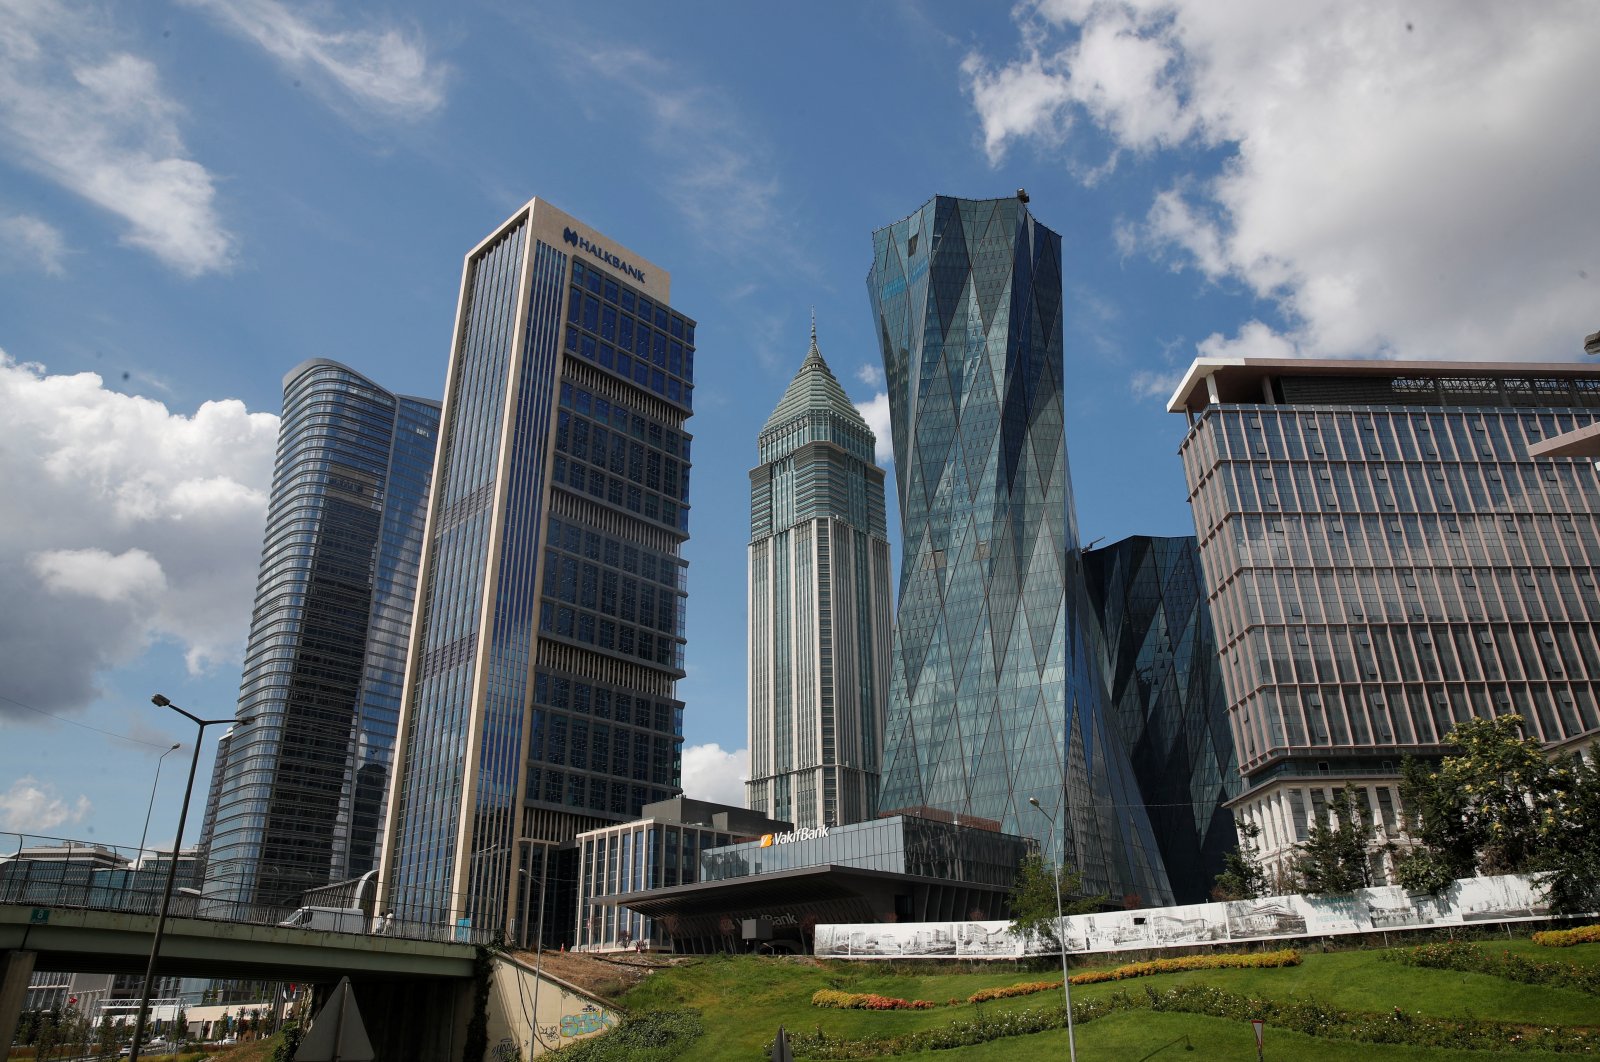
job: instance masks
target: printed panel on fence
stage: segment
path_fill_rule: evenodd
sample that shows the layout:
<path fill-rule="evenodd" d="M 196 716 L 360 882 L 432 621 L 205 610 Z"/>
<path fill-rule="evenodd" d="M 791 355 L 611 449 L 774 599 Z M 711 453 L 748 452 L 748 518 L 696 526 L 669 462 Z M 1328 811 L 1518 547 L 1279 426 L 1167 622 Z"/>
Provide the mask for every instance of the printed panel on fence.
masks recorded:
<path fill-rule="evenodd" d="M 1336 895 L 1291 895 L 1236 901 L 1069 916 L 1063 920 L 1066 951 L 1079 954 L 1298 938 L 1444 926 L 1544 919 L 1550 912 L 1535 876 L 1510 875 L 1457 880 L 1444 894 L 1409 893 L 1399 886 L 1385 886 Z M 1024 940 L 1004 921 L 965 921 L 957 922 L 836 924 L 816 926 L 815 955 L 840 958 L 945 958 L 1006 959 L 1056 953 L 1056 948 L 1034 934 Z"/>

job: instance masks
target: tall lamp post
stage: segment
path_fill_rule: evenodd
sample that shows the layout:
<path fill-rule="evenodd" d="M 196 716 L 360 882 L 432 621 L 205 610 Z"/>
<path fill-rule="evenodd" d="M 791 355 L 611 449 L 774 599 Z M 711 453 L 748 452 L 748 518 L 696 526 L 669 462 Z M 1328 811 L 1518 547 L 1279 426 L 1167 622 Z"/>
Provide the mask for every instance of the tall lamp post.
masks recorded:
<path fill-rule="evenodd" d="M 131 1062 L 137 1062 L 141 1054 L 154 983 L 155 972 L 174 886 L 179 852 L 186 823 L 187 812 L 196 773 L 205 728 L 212 725 L 246 725 L 252 721 L 252 717 L 217 719 L 202 719 L 176 705 L 160 693 L 151 696 L 152 703 L 158 707 L 169 708 L 194 722 L 198 728 L 176 834 L 161 899 L 159 912 L 146 971 L 143 983 L 129 1058 Z"/>
<path fill-rule="evenodd" d="M 175 743 L 160 755 L 155 773 L 149 802 L 147 806 L 147 814 L 141 836 L 139 848 L 139 860 L 142 865 L 150 820 L 153 809 L 153 804 L 157 791 L 162 764 L 166 755 L 181 748 L 181 743 Z"/>
<path fill-rule="evenodd" d="M 545 898 L 548 876 L 548 855 L 552 842 L 530 838 L 520 838 L 530 845 L 540 844 L 542 857 L 539 885 L 539 903 L 536 933 L 536 975 L 533 998 L 533 1038 L 536 1044 L 540 1042 L 538 1031 L 538 1003 L 539 991 L 542 980 L 542 944 L 545 908 Z M 526 882 L 531 882 L 531 876 L 527 870 L 519 866 L 518 870 Z M 523 921 L 525 927 L 526 921 L 526 885 L 524 889 Z"/>
<path fill-rule="evenodd" d="M 1070 977 L 1068 970 L 1065 946 L 1065 930 L 1060 887 L 1060 873 L 1058 867 L 1052 866 L 1052 879 L 1054 885 L 1058 919 L 1056 928 L 1063 974 L 1063 985 L 1069 1042 L 1069 1055 L 1071 1062 L 1076 1062 L 1075 1039 L 1070 992 Z M 1029 797 L 1029 803 L 1048 819 L 1053 834 L 1057 828 L 1054 817 L 1042 807 L 1037 798 Z"/>

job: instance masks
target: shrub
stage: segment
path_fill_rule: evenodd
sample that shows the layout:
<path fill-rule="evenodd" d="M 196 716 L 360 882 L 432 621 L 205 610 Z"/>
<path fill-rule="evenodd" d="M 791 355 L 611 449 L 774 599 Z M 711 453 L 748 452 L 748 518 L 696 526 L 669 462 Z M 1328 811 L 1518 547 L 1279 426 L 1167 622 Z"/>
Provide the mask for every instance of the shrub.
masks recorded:
<path fill-rule="evenodd" d="M 647 1011 L 628 1016 L 615 1029 L 563 1048 L 558 1055 L 563 1062 L 670 1062 L 683 1056 L 704 1031 L 700 1013 L 691 1009 Z"/>
<path fill-rule="evenodd" d="M 1600 943 L 1600 924 L 1567 929 L 1535 932 L 1532 936 L 1532 940 L 1536 945 L 1548 947 L 1567 947 L 1587 943 Z"/>

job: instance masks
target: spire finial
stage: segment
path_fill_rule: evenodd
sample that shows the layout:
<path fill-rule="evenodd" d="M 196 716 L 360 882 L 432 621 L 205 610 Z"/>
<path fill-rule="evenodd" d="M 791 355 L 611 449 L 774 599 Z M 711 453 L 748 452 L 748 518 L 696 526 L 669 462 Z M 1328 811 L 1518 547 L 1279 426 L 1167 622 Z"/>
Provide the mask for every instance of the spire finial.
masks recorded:
<path fill-rule="evenodd" d="M 812 349 L 815 349 L 817 345 L 816 324 L 816 314 L 814 304 L 811 308 L 811 319 L 810 336 Z"/>

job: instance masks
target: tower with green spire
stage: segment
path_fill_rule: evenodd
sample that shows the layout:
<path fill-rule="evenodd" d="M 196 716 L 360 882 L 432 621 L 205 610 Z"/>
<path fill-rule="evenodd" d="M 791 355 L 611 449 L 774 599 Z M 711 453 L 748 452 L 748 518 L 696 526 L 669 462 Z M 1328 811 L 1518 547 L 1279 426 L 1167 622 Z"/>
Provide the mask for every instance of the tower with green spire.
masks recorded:
<path fill-rule="evenodd" d="M 821 357 L 813 320 L 810 350 L 758 438 L 760 464 L 751 471 L 752 536 L 749 551 L 748 702 L 751 767 L 747 788 L 748 807 L 799 826 L 841 825 L 875 817 L 892 626 L 889 547 L 885 520 L 885 473 L 873 461 L 875 437 Z"/>

